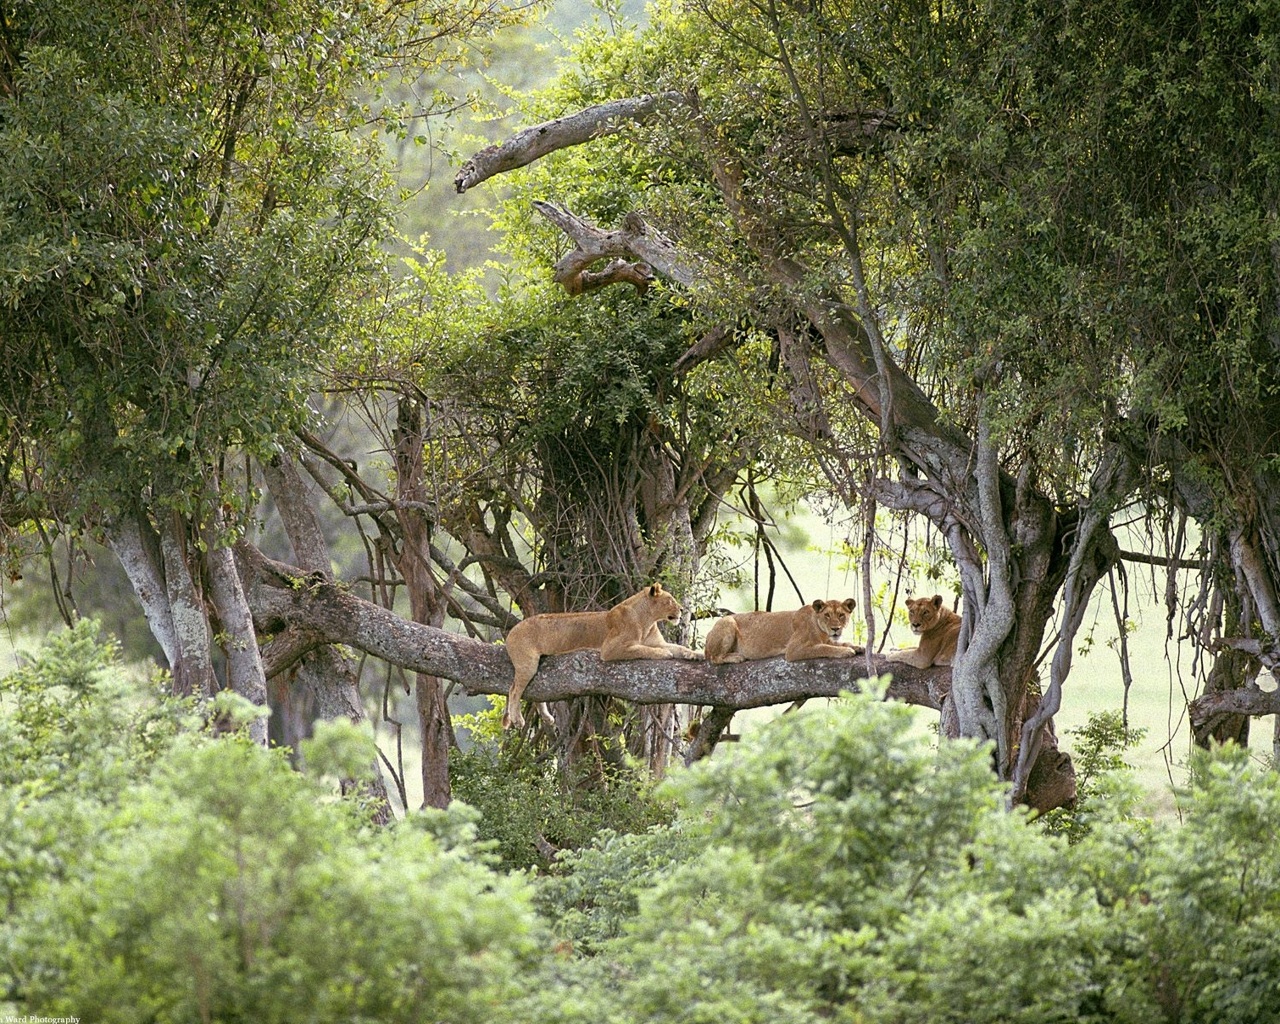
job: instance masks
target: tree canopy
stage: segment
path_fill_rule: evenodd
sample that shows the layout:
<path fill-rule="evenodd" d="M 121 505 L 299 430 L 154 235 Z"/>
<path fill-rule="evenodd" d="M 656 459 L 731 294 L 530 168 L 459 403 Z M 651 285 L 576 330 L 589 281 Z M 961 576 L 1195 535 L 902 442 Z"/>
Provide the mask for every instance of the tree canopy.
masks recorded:
<path fill-rule="evenodd" d="M 872 501 L 928 517 L 943 533 L 961 573 L 967 630 L 952 689 L 955 732 L 993 740 L 1016 792 L 1025 788 L 1060 698 L 1087 598 L 1121 555 L 1109 523 L 1126 507 L 1198 524 L 1206 599 L 1189 609 L 1190 630 L 1210 655 L 1236 648 L 1267 661 L 1274 574 L 1268 476 L 1276 303 L 1274 190 L 1268 121 L 1276 39 L 1265 5 L 1174 5 L 1156 15 L 1140 5 L 1071 5 L 1042 12 L 1002 7 L 711 2 L 658 5 L 648 28 L 622 38 L 589 40 L 553 102 L 599 113 L 589 129 L 581 115 L 542 126 L 566 150 L 563 164 L 533 181 L 578 217 L 543 211 L 578 248 L 556 264 L 556 279 L 607 254 L 594 226 L 643 212 L 610 237 L 631 261 L 667 277 L 705 321 L 746 316 L 786 337 L 800 324 L 844 381 L 826 407 L 842 402 L 865 419 L 864 431 L 807 422 L 850 468 L 832 474 L 849 503 Z M 610 208 L 611 190 L 576 191 L 575 163 L 604 151 L 611 167 L 636 167 L 630 212 Z M 662 95 L 634 126 L 618 126 L 619 96 Z M 461 191 L 520 161 L 489 164 L 483 152 L 457 176 Z M 1221 686 L 1251 680 L 1259 664 L 1224 654 Z M 1041 702 L 1033 679 L 1054 617 L 1053 659 Z M 1153 529 L 1152 542 L 1175 569 L 1186 545 Z M 674 242 L 654 258 L 656 229 Z M 1241 689 L 1236 708 L 1257 711 Z M 1227 478 L 1249 481 L 1232 497 Z"/>

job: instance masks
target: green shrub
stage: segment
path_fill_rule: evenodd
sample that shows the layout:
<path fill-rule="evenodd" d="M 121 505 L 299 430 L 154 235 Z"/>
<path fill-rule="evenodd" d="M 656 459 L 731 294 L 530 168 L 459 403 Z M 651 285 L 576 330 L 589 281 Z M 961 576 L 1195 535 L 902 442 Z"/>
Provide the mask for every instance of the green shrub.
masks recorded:
<path fill-rule="evenodd" d="M 123 1020 L 138 1012 L 155 1021 L 252 1020 L 488 1021 L 497 1019 L 531 945 L 533 921 L 524 887 L 480 865 L 465 846 L 448 849 L 412 818 L 389 830 L 363 830 L 347 804 L 321 801 L 317 789 L 276 754 L 236 739 L 176 747 L 150 783 L 125 796 L 96 848 L 70 876 L 38 890 L 19 920 L 11 944 L 12 972 L 20 1002 L 45 1014 L 73 1014 L 96 1020 Z"/>
<path fill-rule="evenodd" d="M 565 777 L 550 754 L 533 752 L 527 745 L 502 748 L 487 744 L 451 756 L 450 770 L 453 796 L 481 812 L 477 828 L 480 838 L 490 842 L 504 868 L 549 870 L 558 851 L 584 847 L 601 831 L 635 833 L 672 820 L 675 805 L 660 796 L 642 770 L 595 765 Z"/>
<path fill-rule="evenodd" d="M 523 881 L 496 874 L 476 850 L 472 812 L 416 814 L 388 829 L 367 828 L 357 804 L 334 797 L 329 787 L 293 771 L 279 751 L 267 751 L 238 736 L 213 739 L 195 717 L 125 709 L 127 695 L 111 679 L 112 648 L 95 645 L 87 627 L 52 642 L 45 658 L 6 680 L 0 767 L 10 785 L 3 796 L 14 827 L 0 834 L 7 913 L 0 923 L 0 1011 L 105 1021 L 502 1021 L 520 976 L 538 956 L 538 928 Z M 127 725 L 170 721 L 164 743 L 153 726 L 131 734 Z M 336 766 L 355 737 L 338 736 L 331 746 Z"/>
<path fill-rule="evenodd" d="M 837 1020 L 867 1024 L 929 1024 L 1254 1022 L 1280 1020 L 1280 866 L 1273 854 L 1280 831 L 1280 779 L 1230 750 L 1204 759 L 1183 825 L 1136 819 L 1124 786 L 1102 774 L 1088 828 L 1071 844 L 1005 809 L 986 749 L 963 743 L 930 744 L 911 734 L 908 709 L 859 696 L 779 720 L 672 781 L 682 805 L 675 825 L 643 836 L 601 836 L 591 848 L 563 858 L 564 875 L 539 881 L 538 905 L 555 918 L 562 943 L 525 1001 L 527 1019 L 551 1022 L 809 1022 Z"/>
<path fill-rule="evenodd" d="M 1124 752 L 1140 743 L 1146 733 L 1146 729 L 1126 727 L 1122 713 L 1114 709 L 1090 713 L 1085 726 L 1067 731 L 1074 738 L 1073 758 L 1077 779 L 1077 799 L 1073 808 L 1056 808 L 1041 818 L 1044 829 L 1051 834 L 1063 835 L 1072 843 L 1078 843 L 1091 828 L 1091 821 L 1108 803 L 1125 802 L 1121 787 L 1116 788 L 1115 774 L 1129 772 L 1133 767 L 1124 760 Z"/>

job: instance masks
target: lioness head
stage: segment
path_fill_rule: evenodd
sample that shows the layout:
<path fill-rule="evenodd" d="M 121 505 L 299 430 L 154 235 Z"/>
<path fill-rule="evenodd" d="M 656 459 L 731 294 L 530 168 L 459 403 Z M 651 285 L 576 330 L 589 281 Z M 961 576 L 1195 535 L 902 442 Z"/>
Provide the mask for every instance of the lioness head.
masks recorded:
<path fill-rule="evenodd" d="M 943 600 L 941 595 L 936 594 L 932 597 L 916 599 L 906 598 L 910 625 L 912 632 L 916 634 L 922 634 L 934 626 L 939 618 Z"/>
<path fill-rule="evenodd" d="M 673 596 L 662 588 L 661 584 L 655 582 L 649 589 L 649 595 L 655 618 L 664 619 L 671 622 L 677 621 L 681 611 L 681 607 Z"/>
<path fill-rule="evenodd" d="M 811 604 L 817 615 L 818 624 L 821 630 L 829 636 L 832 642 L 837 641 L 848 623 L 849 617 L 856 605 L 855 599 L 850 598 L 843 601 L 830 601 L 816 600 Z"/>

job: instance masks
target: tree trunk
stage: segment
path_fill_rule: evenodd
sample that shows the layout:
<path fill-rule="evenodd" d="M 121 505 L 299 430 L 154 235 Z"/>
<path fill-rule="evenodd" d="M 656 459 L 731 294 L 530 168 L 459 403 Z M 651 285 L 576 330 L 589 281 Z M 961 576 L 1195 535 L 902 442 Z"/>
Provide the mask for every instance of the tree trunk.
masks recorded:
<path fill-rule="evenodd" d="M 252 618 L 231 548 L 227 547 L 222 537 L 220 516 L 215 516 L 213 526 L 205 531 L 205 558 L 210 598 L 220 624 L 220 642 L 226 657 L 227 687 L 252 703 L 264 708 L 268 706 L 266 679 Z M 254 741 L 266 746 L 267 742 L 267 722 L 259 718 L 250 725 L 249 732 Z"/>
<path fill-rule="evenodd" d="M 342 717 L 356 723 L 367 721 L 359 691 L 357 666 L 336 647 L 306 638 L 299 655 L 269 679 L 269 690 L 275 693 L 273 704 L 284 725 L 280 740 L 297 751 L 300 740 L 311 735 L 315 719 L 332 720 Z M 331 561 L 328 546 L 296 463 L 287 455 L 259 465 L 299 567 L 319 579 L 332 580 Z M 375 756 L 365 793 L 374 806 L 374 819 L 379 825 L 391 821 L 391 806 L 380 766 Z M 343 782 L 344 792 L 355 784 Z"/>
<path fill-rule="evenodd" d="M 140 503 L 108 526 L 108 543 L 120 561 L 142 606 L 152 632 L 165 655 L 172 678 L 172 690 L 176 696 L 212 696 L 218 688 L 212 657 L 212 639 L 203 599 L 187 561 L 187 530 L 176 513 L 165 516 L 162 535 L 156 532 Z"/>
<path fill-rule="evenodd" d="M 438 628 L 443 625 L 446 609 L 446 598 L 432 571 L 431 554 L 432 522 L 425 510 L 429 496 L 426 489 L 423 456 L 427 428 L 425 411 L 418 400 L 401 395 L 398 401 L 394 450 L 395 454 L 397 495 L 396 512 L 401 534 L 396 564 L 407 587 L 413 621 Z M 442 682 L 437 676 L 419 672 L 415 679 L 416 701 L 422 746 L 423 806 L 444 809 L 452 799 L 449 776 L 449 749 L 455 740 Z"/>
<path fill-rule="evenodd" d="M 175 512 L 165 516 L 160 535 L 163 572 L 169 609 L 175 631 L 178 662 L 172 666 L 175 693 L 182 695 L 211 695 L 219 689 L 212 658 L 212 639 L 205 603 L 188 561 L 188 533 L 186 525 Z"/>

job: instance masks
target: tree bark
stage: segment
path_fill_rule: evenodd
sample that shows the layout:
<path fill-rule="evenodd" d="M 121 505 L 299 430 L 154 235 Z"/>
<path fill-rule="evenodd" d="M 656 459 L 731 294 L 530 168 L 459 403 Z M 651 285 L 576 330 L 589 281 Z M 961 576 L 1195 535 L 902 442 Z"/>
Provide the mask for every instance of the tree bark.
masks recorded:
<path fill-rule="evenodd" d="M 179 688 L 175 667 L 181 662 L 181 651 L 169 602 L 160 542 L 145 515 L 139 509 L 111 520 L 107 527 L 107 543 L 120 562 L 138 598 L 150 628 L 175 676 L 174 692 L 190 692 L 191 682 L 185 681 Z"/>
<path fill-rule="evenodd" d="M 162 525 L 159 538 L 167 600 L 176 638 L 177 662 L 170 665 L 174 680 L 174 691 L 179 695 L 210 696 L 219 689 L 212 662 L 212 638 L 204 602 L 187 560 L 188 539 L 186 526 L 176 513 L 170 513 Z"/>
<path fill-rule="evenodd" d="M 397 553 L 397 566 L 408 590 L 411 614 L 415 622 L 441 627 L 446 609 L 445 597 L 433 574 L 431 562 L 431 521 L 424 510 L 427 502 L 423 457 L 425 438 L 425 411 L 417 400 L 401 395 L 398 401 L 394 452 L 396 469 L 397 503 L 396 512 L 400 527 L 400 541 Z M 452 726 L 441 680 L 431 673 L 418 672 L 415 679 L 416 701 L 422 747 L 422 780 L 425 806 L 443 809 L 450 803 L 449 749 L 453 741 Z"/>
<path fill-rule="evenodd" d="M 1202 736 L 1207 739 L 1220 717 L 1241 715 L 1255 717 L 1276 714 L 1280 714 L 1280 690 L 1264 691 L 1255 684 L 1240 688 L 1212 691 L 1204 694 L 1189 703 L 1190 720 L 1198 742 Z"/>
<path fill-rule="evenodd" d="M 668 278 L 686 286 L 692 285 L 698 278 L 697 272 L 671 241 L 633 214 L 627 216 L 621 228 L 611 231 L 605 231 L 590 225 L 564 208 L 536 199 L 532 204 L 535 209 L 576 242 L 576 248 L 560 259 L 553 267 L 554 280 L 574 296 L 616 279 L 634 284 L 649 277 L 648 269 L 655 270 Z M 607 273 L 611 280 L 599 278 L 588 284 L 583 280 L 590 266 L 601 260 L 611 258 L 616 260 Z M 633 277 L 625 273 L 628 267 L 633 268 Z M 637 261 L 629 265 L 622 257 Z"/>
<path fill-rule="evenodd" d="M 213 525 L 205 531 L 205 557 L 210 599 L 221 627 L 220 642 L 226 658 L 227 685 L 234 692 L 261 707 L 268 707 L 266 678 L 252 619 L 232 550 L 220 536 L 220 517 L 215 516 Z M 258 718 L 250 725 L 249 734 L 259 744 L 267 746 L 267 722 Z"/>
<path fill-rule="evenodd" d="M 304 629 L 293 629 L 277 636 L 263 650 L 264 671 L 283 727 L 280 740 L 296 750 L 301 740 L 311 735 L 314 719 L 331 720 L 343 717 L 357 724 L 367 720 L 359 692 L 357 666 L 336 647 L 327 644 Z M 299 567 L 320 579 L 332 579 L 330 551 L 296 462 L 287 455 L 259 465 Z M 383 825 L 391 820 L 391 806 L 380 766 L 375 758 L 364 792 L 372 801 L 374 821 Z M 356 784 L 343 782 L 344 792 Z"/>
<path fill-rule="evenodd" d="M 678 90 L 611 101 L 523 129 L 502 144 L 486 147 L 466 162 L 455 178 L 455 189 L 460 194 L 494 176 L 529 164 L 552 152 L 578 145 L 619 131 L 625 123 L 644 119 L 662 105 L 681 101 L 684 97 Z"/>

